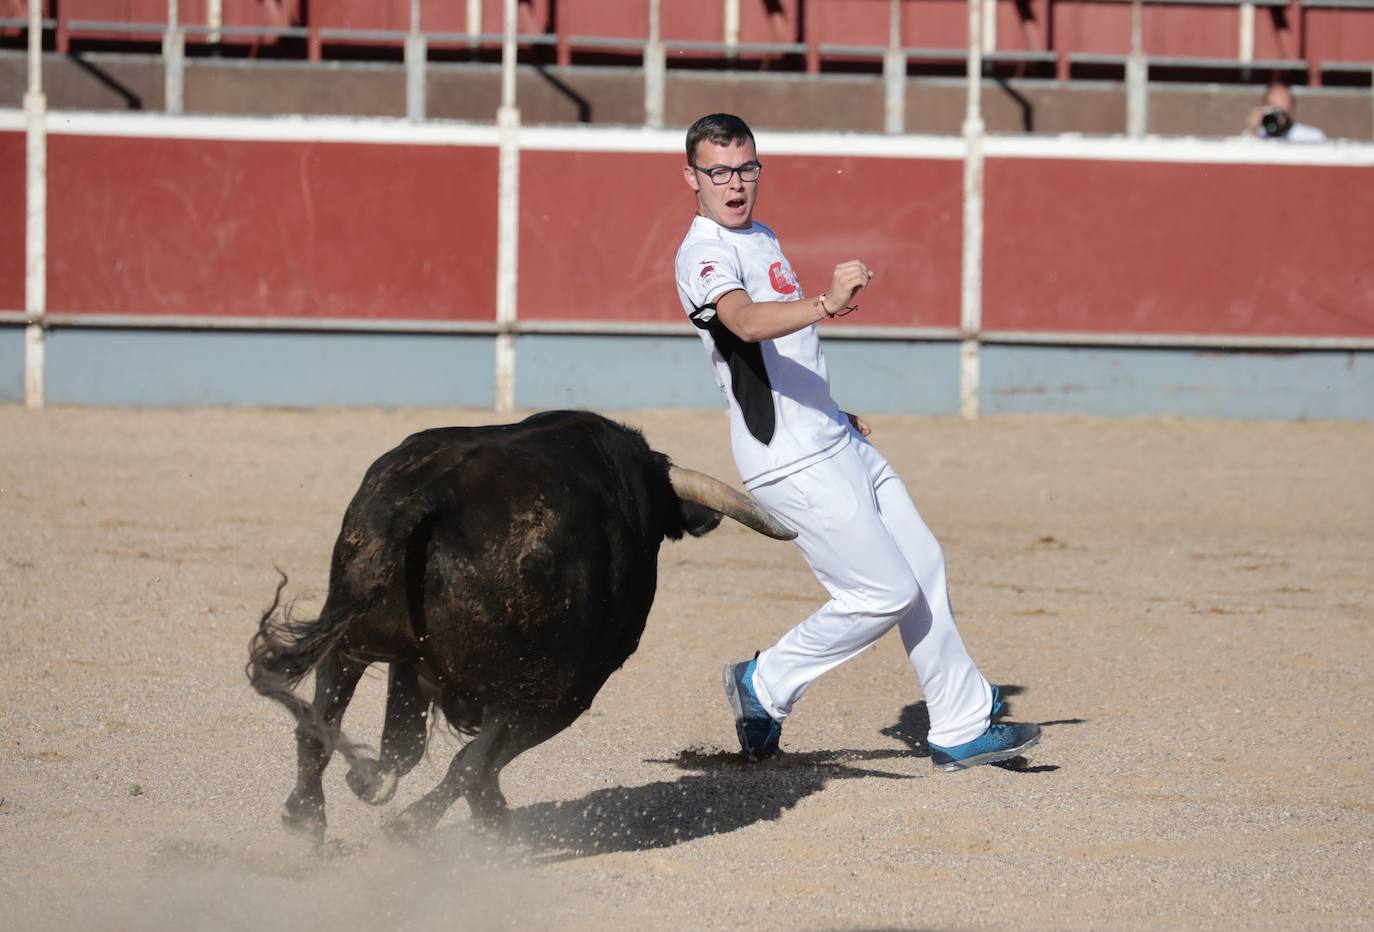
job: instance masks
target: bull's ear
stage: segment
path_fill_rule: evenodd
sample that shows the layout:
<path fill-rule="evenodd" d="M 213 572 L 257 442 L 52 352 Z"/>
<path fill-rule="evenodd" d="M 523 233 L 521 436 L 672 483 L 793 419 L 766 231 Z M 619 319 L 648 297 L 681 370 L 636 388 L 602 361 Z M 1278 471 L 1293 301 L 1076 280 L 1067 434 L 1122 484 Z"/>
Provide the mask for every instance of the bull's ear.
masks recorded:
<path fill-rule="evenodd" d="M 681 501 L 684 530 L 693 537 L 699 537 L 713 530 L 720 524 L 722 517 L 719 513 L 693 502 Z"/>

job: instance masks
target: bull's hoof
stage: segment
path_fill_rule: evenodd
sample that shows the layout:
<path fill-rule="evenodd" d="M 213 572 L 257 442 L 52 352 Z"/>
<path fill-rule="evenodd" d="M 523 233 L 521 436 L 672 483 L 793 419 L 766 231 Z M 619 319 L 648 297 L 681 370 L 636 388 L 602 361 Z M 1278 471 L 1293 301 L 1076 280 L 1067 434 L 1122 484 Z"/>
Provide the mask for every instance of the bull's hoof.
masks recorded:
<path fill-rule="evenodd" d="M 355 763 L 346 776 L 346 783 L 359 799 L 371 805 L 382 805 L 392 799 L 398 786 L 399 776 L 395 770 L 381 768 L 376 760 L 364 759 Z"/>
<path fill-rule="evenodd" d="M 281 813 L 281 823 L 287 831 L 308 839 L 317 845 L 323 841 L 326 829 L 326 821 L 323 804 L 312 801 L 300 801 L 294 795 L 286 801 Z"/>

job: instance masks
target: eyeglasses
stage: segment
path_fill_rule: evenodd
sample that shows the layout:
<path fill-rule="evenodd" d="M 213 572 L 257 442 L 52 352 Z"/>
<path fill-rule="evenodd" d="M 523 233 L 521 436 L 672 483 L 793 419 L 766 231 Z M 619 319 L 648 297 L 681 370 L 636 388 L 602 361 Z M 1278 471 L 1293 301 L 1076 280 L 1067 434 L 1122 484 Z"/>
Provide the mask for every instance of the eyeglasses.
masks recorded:
<path fill-rule="evenodd" d="M 752 182 L 758 180 L 762 167 L 760 162 L 752 161 L 736 167 L 718 166 L 709 169 L 705 169 L 692 165 L 695 170 L 708 176 L 715 185 L 725 185 L 731 181 L 733 175 L 738 174 L 741 181 Z"/>

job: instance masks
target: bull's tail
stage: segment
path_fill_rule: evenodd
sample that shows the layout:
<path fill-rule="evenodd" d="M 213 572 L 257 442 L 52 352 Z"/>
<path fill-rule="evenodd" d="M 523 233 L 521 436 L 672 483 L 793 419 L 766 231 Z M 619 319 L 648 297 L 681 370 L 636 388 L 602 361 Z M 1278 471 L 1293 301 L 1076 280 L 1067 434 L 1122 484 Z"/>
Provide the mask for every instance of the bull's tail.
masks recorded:
<path fill-rule="evenodd" d="M 281 576 L 271 604 L 261 615 L 257 631 L 251 639 L 245 672 L 250 683 L 259 694 L 278 702 L 290 711 L 301 729 L 322 743 L 327 753 L 338 750 L 352 765 L 363 758 L 363 746 L 352 741 L 336 726 L 327 723 L 312 705 L 298 696 L 293 688 L 331 651 L 336 648 L 352 620 L 364 613 L 365 607 L 356 603 L 338 607 L 327 605 L 324 613 L 317 619 L 298 619 L 292 616 L 293 602 L 282 603 L 281 597 L 288 580 L 286 574 L 277 569 Z"/>

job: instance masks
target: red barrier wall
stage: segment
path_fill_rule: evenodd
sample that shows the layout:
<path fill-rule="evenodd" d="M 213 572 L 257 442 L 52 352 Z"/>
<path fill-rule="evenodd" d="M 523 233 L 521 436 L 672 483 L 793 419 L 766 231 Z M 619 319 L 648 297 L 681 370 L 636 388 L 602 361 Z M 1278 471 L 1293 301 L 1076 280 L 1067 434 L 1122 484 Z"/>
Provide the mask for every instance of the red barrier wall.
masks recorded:
<path fill-rule="evenodd" d="M 1365 168 L 1264 165 L 1228 165 L 989 159 L 986 177 L 984 326 L 989 329 L 1110 332 L 1346 336 L 1374 337 L 1374 187 Z"/>
<path fill-rule="evenodd" d="M 0 132 L 0 201 L 5 207 L 0 213 L 0 310 L 21 311 L 25 309 L 26 185 L 26 138 L 23 132 Z"/>
<path fill-rule="evenodd" d="M 52 312 L 469 320 L 494 318 L 496 152 L 492 149 L 428 146 L 255 142 L 52 136 L 49 140 L 49 308 Z"/>
<path fill-rule="evenodd" d="M 497 152 L 490 147 L 116 138 L 57 134 L 49 137 L 49 308 L 53 313 L 492 321 L 495 316 Z M 983 315 L 985 329 L 1108 333 L 1371 337 L 1374 333 L 1374 191 L 1366 168 L 990 157 L 986 177 Z M 518 317 L 527 320 L 682 321 L 672 278 L 673 257 L 692 216 L 693 202 L 676 153 L 529 151 L 521 153 Z M 764 155 L 758 217 L 776 229 L 807 293 L 825 288 L 834 263 L 859 256 L 879 272 L 851 325 L 954 328 L 960 320 L 962 165 L 958 160 Z M 23 305 L 23 211 L 0 213 L 0 307 Z M 0 133 L 0 198 L 23 204 L 23 135 Z"/>
<path fill-rule="evenodd" d="M 681 174 L 682 156 L 662 154 L 526 152 L 521 163 L 520 317 L 527 319 L 581 319 L 681 321 L 683 314 L 673 283 L 673 260 L 694 213 L 694 199 Z M 897 326 L 957 326 L 959 318 L 962 168 L 956 161 L 768 156 L 756 216 L 776 230 L 807 294 L 814 294 L 828 286 L 835 263 L 862 256 L 881 276 L 871 293 L 861 301 L 863 324 Z"/>
<path fill-rule="evenodd" d="M 1142 12 L 1142 40 L 1145 54 L 1153 56 L 1236 58 L 1238 49 L 1239 15 L 1234 6 L 1169 6 L 1146 6 Z M 1130 50 L 1131 28 L 1131 5 L 1117 2 L 1054 3 L 1052 30 L 1053 46 L 1064 51 L 1112 54 L 1127 54 Z M 1257 13 L 1256 32 L 1263 35 L 1266 27 Z"/>

